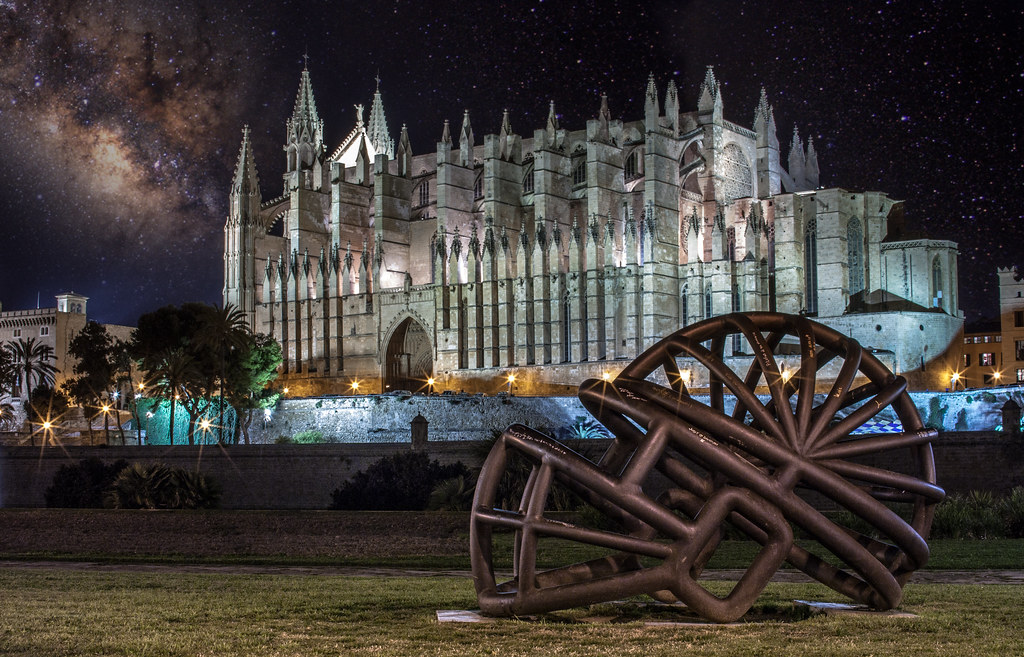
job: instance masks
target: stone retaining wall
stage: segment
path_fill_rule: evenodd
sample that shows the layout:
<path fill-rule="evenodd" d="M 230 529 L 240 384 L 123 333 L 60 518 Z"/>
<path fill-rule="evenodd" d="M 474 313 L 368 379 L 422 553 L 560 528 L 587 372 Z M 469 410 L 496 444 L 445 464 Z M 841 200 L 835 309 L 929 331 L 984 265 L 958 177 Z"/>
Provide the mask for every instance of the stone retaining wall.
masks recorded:
<path fill-rule="evenodd" d="M 36 507 L 45 505 L 44 494 L 59 466 L 93 456 L 108 462 L 123 458 L 129 461 L 162 462 L 181 467 L 198 468 L 216 478 L 223 488 L 222 508 L 298 509 L 324 509 L 330 504 L 332 491 L 355 473 L 383 456 L 411 449 L 410 442 L 397 443 L 304 445 L 241 445 L 224 447 L 154 446 L 49 448 L 42 451 L 37 447 L 0 447 L 0 507 Z M 948 433 L 941 435 L 934 448 L 939 482 L 949 493 L 983 489 L 1003 494 L 1015 486 L 1024 485 L 1024 439 L 991 432 L 983 433 Z M 480 465 L 487 443 L 472 441 L 430 442 L 426 449 L 431 457 L 443 463 L 461 461 L 471 466 Z M 866 462 L 898 468 L 902 452 L 881 454 Z"/>

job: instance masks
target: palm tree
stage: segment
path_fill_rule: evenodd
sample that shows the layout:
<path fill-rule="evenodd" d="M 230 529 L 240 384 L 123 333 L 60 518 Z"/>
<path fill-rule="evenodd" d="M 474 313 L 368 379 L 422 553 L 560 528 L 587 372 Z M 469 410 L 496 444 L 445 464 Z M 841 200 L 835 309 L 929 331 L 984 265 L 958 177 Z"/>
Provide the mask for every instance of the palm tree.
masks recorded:
<path fill-rule="evenodd" d="M 202 317 L 200 326 L 195 338 L 195 346 L 199 348 L 210 348 L 215 352 L 219 367 L 219 385 L 220 389 L 218 405 L 218 441 L 223 443 L 223 407 L 225 392 L 225 365 L 228 352 L 233 349 L 240 349 L 248 345 L 251 335 L 245 314 L 234 305 L 228 304 L 222 308 L 211 306 Z"/>
<path fill-rule="evenodd" d="M 195 382 L 198 377 L 198 371 L 195 360 L 186 350 L 179 348 L 165 353 L 152 374 L 156 381 L 154 388 L 154 394 L 171 402 L 169 436 L 173 446 L 175 419 L 175 411 L 179 397 L 186 394 L 186 386 Z"/>
<path fill-rule="evenodd" d="M 53 347 L 37 341 L 31 337 L 7 343 L 6 347 L 13 361 L 12 366 L 16 376 L 16 383 L 19 391 L 24 388 L 26 404 L 31 405 L 31 390 L 40 385 L 53 385 L 57 369 L 50 361 L 54 358 Z"/>

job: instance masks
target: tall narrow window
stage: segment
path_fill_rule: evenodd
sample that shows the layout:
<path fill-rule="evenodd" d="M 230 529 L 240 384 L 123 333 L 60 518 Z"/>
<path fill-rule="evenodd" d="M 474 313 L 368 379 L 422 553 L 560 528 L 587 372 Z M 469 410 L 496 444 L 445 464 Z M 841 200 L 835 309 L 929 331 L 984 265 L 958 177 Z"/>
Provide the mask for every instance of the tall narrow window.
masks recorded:
<path fill-rule="evenodd" d="M 816 314 L 818 310 L 817 251 L 816 228 L 816 220 L 812 219 L 805 228 L 805 252 L 804 256 L 805 272 L 806 306 L 805 310 L 809 314 Z"/>
<path fill-rule="evenodd" d="M 483 192 L 482 177 L 478 177 L 475 182 L 474 187 L 474 199 L 479 199 L 483 198 Z"/>
<path fill-rule="evenodd" d="M 712 293 L 710 285 L 705 289 L 704 302 L 704 318 L 706 319 L 712 317 Z"/>
<path fill-rule="evenodd" d="M 573 186 L 586 184 L 586 165 L 585 161 L 580 161 L 573 169 Z"/>
<path fill-rule="evenodd" d="M 422 206 L 429 204 L 429 182 L 425 180 L 420 184 L 419 191 L 419 205 Z"/>
<path fill-rule="evenodd" d="M 937 256 L 933 259 L 932 268 L 932 287 L 933 291 L 932 306 L 937 308 L 944 309 L 943 290 L 943 275 L 942 266 L 939 257 Z"/>
<path fill-rule="evenodd" d="M 523 182 L 523 193 L 534 193 L 534 168 L 531 163 L 524 175 Z"/>
<path fill-rule="evenodd" d="M 626 159 L 624 170 L 624 174 L 627 181 L 635 178 L 639 176 L 638 158 L 638 151 L 634 150 Z"/>
<path fill-rule="evenodd" d="M 851 296 L 863 291 L 865 286 L 864 279 L 864 269 L 863 234 L 860 221 L 855 216 L 849 220 L 847 232 L 849 283 L 849 292 Z"/>

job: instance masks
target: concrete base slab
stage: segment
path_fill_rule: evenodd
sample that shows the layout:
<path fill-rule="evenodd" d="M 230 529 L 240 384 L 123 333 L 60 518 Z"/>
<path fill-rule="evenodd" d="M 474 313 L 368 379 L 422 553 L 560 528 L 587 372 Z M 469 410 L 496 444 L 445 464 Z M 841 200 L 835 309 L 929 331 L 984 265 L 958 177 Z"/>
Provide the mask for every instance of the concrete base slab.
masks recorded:
<path fill-rule="evenodd" d="M 878 611 L 861 604 L 826 602 L 816 601 L 794 600 L 794 604 L 808 607 L 815 613 L 822 613 L 828 615 L 856 615 L 897 618 L 917 618 L 916 614 L 898 610 Z"/>
<path fill-rule="evenodd" d="M 511 619 L 485 616 L 478 610 L 437 610 L 436 615 L 438 623 L 492 623 Z M 747 625 L 751 623 L 716 623 L 694 618 L 675 621 L 655 620 L 642 622 L 645 627 L 727 627 Z M 574 619 L 573 622 L 583 624 L 615 624 L 629 621 L 617 616 L 601 615 L 603 616 L 591 616 Z M 514 619 L 520 621 L 539 621 L 539 616 L 523 616 Z"/>

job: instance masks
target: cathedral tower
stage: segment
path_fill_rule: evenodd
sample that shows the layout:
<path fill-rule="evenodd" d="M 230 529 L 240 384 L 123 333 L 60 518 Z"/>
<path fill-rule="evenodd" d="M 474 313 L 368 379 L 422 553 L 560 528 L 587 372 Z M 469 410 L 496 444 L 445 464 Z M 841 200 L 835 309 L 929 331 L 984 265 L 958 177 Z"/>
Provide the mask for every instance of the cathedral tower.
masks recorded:
<path fill-rule="evenodd" d="M 263 234 L 260 216 L 261 193 L 250 140 L 250 131 L 247 125 L 243 128 L 242 142 L 231 188 L 229 212 L 225 227 L 225 278 L 223 296 L 225 305 L 231 304 L 246 313 L 250 321 L 254 319 L 256 282 L 255 244 L 257 233 Z"/>

